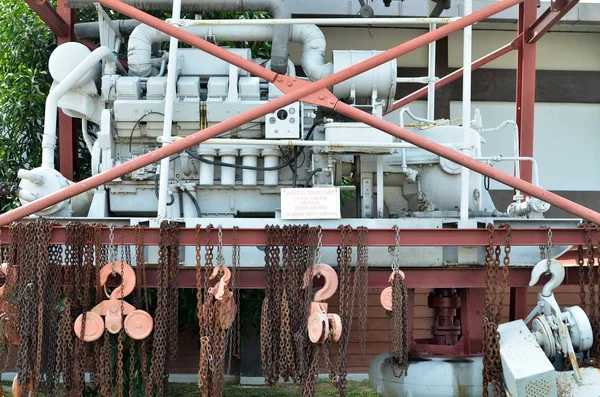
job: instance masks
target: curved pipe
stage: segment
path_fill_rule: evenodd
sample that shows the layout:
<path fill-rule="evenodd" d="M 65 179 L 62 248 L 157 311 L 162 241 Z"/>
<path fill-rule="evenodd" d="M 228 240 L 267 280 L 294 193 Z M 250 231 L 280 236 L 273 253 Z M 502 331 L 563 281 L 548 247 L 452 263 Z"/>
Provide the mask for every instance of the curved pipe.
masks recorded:
<path fill-rule="evenodd" d="M 291 14 L 282 1 L 275 0 L 182 0 L 181 5 L 182 11 L 194 12 L 211 11 L 266 11 L 273 19 L 291 19 Z M 288 40 L 291 30 L 289 25 L 278 25 L 274 26 L 273 33 L 267 40 L 272 40 L 271 59 L 272 59 L 271 70 L 279 74 L 287 74 L 288 48 Z M 143 10 L 161 10 L 166 11 L 172 9 L 173 0 L 122 0 L 122 2 Z M 83 8 L 93 5 L 94 0 L 69 0 L 67 6 L 71 8 Z"/>
<path fill-rule="evenodd" d="M 44 131 L 42 141 L 42 167 L 54 169 L 54 153 L 56 146 L 56 132 L 58 105 L 59 99 L 73 87 L 88 71 L 102 60 L 106 58 L 110 58 L 118 64 L 118 60 L 113 52 L 107 47 L 99 47 L 89 54 L 71 73 L 52 89 L 47 97 L 45 108 L 45 112 Z"/>
<path fill-rule="evenodd" d="M 302 67 L 307 76 L 315 81 L 328 76 L 334 72 L 332 63 L 325 64 L 325 55 L 326 43 L 324 35 L 316 25 L 294 25 L 290 30 L 288 40 L 297 43 L 301 43 L 303 48 L 301 62 Z M 134 75 L 145 77 L 156 73 L 152 65 L 151 56 L 153 43 L 161 43 L 169 40 L 170 36 L 158 30 L 147 25 L 138 25 L 131 34 L 128 44 L 128 61 L 130 72 Z M 222 26 L 193 26 L 182 26 L 181 29 L 198 37 L 213 36 L 222 41 L 269 41 L 275 33 L 276 26 L 255 25 L 239 26 L 232 25 Z"/>

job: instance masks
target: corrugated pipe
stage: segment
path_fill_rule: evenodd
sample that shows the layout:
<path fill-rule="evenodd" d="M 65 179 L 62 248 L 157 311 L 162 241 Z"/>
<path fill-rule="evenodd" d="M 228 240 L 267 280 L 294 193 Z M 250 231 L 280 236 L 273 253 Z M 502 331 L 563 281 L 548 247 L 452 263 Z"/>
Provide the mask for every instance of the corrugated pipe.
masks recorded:
<path fill-rule="evenodd" d="M 274 0 L 182 0 L 182 11 L 194 12 L 211 11 L 263 11 L 268 12 L 271 17 L 277 19 L 291 19 L 291 14 L 282 1 Z M 287 70 L 288 50 L 288 40 L 291 28 L 289 25 L 275 25 L 273 31 L 273 35 L 268 40 L 272 40 L 271 59 L 271 69 L 275 72 L 281 74 L 286 74 Z M 122 2 L 143 10 L 171 10 L 172 6 L 172 0 L 122 0 Z M 93 0 L 69 0 L 67 6 L 71 8 L 81 8 L 92 6 L 94 2 Z"/>
<path fill-rule="evenodd" d="M 313 80 L 318 80 L 333 73 L 332 63 L 325 64 L 325 55 L 326 43 L 323 33 L 316 25 L 293 25 L 290 31 L 289 41 L 303 44 L 301 61 L 302 67 L 307 76 Z M 158 72 L 153 69 L 151 59 L 151 48 L 153 43 L 161 43 L 169 40 L 170 36 L 146 25 L 139 25 L 131 34 L 128 44 L 128 62 L 131 74 L 138 76 L 150 76 Z M 211 35 L 222 41 L 268 41 L 273 36 L 276 26 L 253 25 L 243 26 L 183 26 L 182 29 L 199 37 Z"/>

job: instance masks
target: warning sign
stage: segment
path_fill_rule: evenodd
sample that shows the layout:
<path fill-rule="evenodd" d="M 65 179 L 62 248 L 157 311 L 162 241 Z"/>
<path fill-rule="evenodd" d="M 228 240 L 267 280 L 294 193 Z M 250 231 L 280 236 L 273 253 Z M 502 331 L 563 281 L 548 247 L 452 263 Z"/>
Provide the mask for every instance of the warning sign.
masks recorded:
<path fill-rule="evenodd" d="M 325 188 L 287 188 L 281 189 L 281 219 L 337 219 L 341 218 L 340 209 L 340 192 L 338 187 L 327 187 Z"/>

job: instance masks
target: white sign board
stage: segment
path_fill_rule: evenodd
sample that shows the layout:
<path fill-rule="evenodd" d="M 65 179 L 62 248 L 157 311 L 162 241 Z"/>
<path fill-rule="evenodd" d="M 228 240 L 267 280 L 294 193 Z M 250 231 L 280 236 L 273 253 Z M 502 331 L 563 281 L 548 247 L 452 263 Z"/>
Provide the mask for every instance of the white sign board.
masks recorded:
<path fill-rule="evenodd" d="M 340 206 L 340 192 L 338 187 L 324 187 L 322 188 L 287 188 L 281 189 L 281 218 L 290 220 L 295 219 L 341 219 Z"/>

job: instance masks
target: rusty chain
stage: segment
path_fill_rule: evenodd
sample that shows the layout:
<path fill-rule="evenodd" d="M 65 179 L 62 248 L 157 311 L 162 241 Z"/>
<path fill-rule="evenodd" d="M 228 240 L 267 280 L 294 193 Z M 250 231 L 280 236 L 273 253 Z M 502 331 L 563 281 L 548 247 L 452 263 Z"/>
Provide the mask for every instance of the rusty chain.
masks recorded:
<path fill-rule="evenodd" d="M 486 251 L 486 264 L 487 268 L 486 279 L 486 297 L 482 340 L 483 346 L 483 396 L 488 396 L 488 385 L 491 384 L 495 395 L 500 395 L 504 393 L 504 383 L 499 346 L 499 340 L 498 325 L 501 321 L 503 300 L 508 290 L 507 283 L 510 262 L 511 242 L 511 230 L 510 225 L 504 224 L 499 227 L 506 230 L 506 233 L 502 276 L 500 280 L 500 258 L 501 250 L 499 245 L 494 248 L 494 234 L 495 230 L 492 224 L 488 224 L 487 228 L 489 233 L 488 245 Z"/>
<path fill-rule="evenodd" d="M 355 284 L 357 284 L 358 305 L 359 317 L 359 341 L 361 354 L 364 358 L 366 351 L 366 336 L 368 309 L 368 278 L 369 254 L 368 243 L 368 228 L 364 227 L 358 227 L 357 230 L 358 234 L 357 259 L 355 277 Z"/>
<path fill-rule="evenodd" d="M 408 290 L 404 278 L 400 276 L 400 229 L 395 225 L 395 245 L 393 249 L 392 270 L 394 277 L 392 283 L 392 311 L 387 313 L 388 321 L 388 329 L 390 333 L 389 340 L 390 359 L 392 364 L 392 369 L 394 376 L 399 378 L 407 374 L 408 362 L 408 353 L 409 349 L 408 342 Z M 400 371 L 395 371 L 397 366 Z"/>

